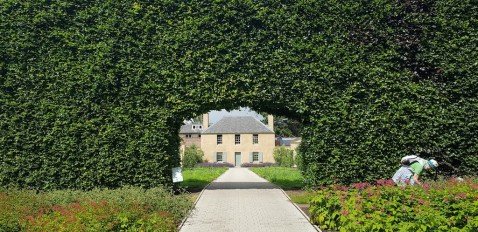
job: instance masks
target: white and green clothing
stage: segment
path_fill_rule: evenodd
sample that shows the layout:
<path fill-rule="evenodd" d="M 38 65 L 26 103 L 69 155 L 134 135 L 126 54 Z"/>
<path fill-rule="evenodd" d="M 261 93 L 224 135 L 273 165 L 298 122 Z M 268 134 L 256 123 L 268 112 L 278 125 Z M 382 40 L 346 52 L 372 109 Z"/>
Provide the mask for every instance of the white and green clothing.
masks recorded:
<path fill-rule="evenodd" d="M 396 172 L 392 178 L 392 179 L 397 185 L 409 184 L 413 185 L 414 184 L 414 180 L 413 178 L 414 174 L 420 175 L 424 169 L 425 166 L 427 162 L 425 159 L 420 158 L 418 161 L 411 164 L 407 166 L 403 166 Z"/>

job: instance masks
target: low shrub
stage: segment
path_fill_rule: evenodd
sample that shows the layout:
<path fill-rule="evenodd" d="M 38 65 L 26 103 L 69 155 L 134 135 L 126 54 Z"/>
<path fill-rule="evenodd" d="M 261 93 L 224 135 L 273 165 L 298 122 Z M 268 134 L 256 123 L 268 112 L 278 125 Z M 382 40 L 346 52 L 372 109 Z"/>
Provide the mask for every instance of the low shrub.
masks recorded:
<path fill-rule="evenodd" d="M 176 227 L 187 214 L 191 208 L 193 203 L 190 197 L 185 194 L 174 195 L 172 188 L 160 187 L 149 189 L 144 189 L 136 187 L 124 187 L 116 190 L 100 189 L 86 191 L 66 190 L 36 193 L 36 191 L 8 189 L 0 189 L 0 231 L 102 231 L 118 231 L 122 230 L 135 231 L 176 231 Z"/>
<path fill-rule="evenodd" d="M 218 163 L 220 162 L 214 162 L 212 163 L 206 162 L 202 163 L 200 163 L 196 166 L 199 167 L 235 167 L 234 164 L 226 162 Z"/>
<path fill-rule="evenodd" d="M 64 206 L 57 205 L 50 207 L 41 209 L 33 214 L 26 217 L 22 222 L 23 226 L 26 231 L 120 231 L 125 229 L 135 231 L 176 231 L 176 223 L 173 215 L 169 212 L 152 210 L 149 206 L 136 203 L 131 203 L 126 207 L 121 207 L 114 203 L 110 203 L 105 200 L 98 202 L 92 201 L 88 199 L 84 199 Z"/>
<path fill-rule="evenodd" d="M 241 167 L 265 167 L 276 166 L 276 164 L 274 163 L 267 162 L 263 163 L 243 163 L 242 162 Z"/>
<path fill-rule="evenodd" d="M 378 181 L 376 186 L 365 183 L 354 184 L 349 187 L 334 185 L 320 189 L 311 200 L 310 214 L 312 222 L 325 230 L 348 231 L 478 231 L 478 180 L 469 178 L 463 181 L 452 179 L 445 181 L 426 183 L 422 186 L 396 187 L 392 181 Z"/>

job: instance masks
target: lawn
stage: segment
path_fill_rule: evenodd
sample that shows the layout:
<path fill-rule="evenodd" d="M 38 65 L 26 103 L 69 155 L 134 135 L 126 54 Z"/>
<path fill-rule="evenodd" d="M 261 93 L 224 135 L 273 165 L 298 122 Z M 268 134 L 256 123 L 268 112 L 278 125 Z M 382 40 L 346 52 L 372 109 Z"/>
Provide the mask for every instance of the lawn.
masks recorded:
<path fill-rule="evenodd" d="M 191 192 L 200 191 L 211 182 L 213 181 L 225 172 L 229 168 L 225 167 L 215 167 L 211 168 L 207 167 L 197 167 L 199 168 L 186 169 L 182 171 L 183 178 L 183 182 L 181 182 L 180 186 Z"/>
<path fill-rule="evenodd" d="M 248 168 L 252 171 L 263 178 L 280 187 L 285 190 L 296 190 L 301 189 L 305 186 L 302 175 L 299 170 L 295 168 L 275 167 L 254 167 L 252 168 Z"/>

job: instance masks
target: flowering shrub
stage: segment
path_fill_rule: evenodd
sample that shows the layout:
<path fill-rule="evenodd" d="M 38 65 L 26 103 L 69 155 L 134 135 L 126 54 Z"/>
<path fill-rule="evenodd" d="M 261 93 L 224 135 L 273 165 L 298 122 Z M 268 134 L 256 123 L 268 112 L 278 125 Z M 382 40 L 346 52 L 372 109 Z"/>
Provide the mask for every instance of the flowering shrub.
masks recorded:
<path fill-rule="evenodd" d="M 396 187 L 392 181 L 377 181 L 376 185 L 365 183 L 354 184 L 348 187 L 334 185 L 327 187 L 322 187 L 312 199 L 310 210 L 312 222 L 325 230 L 350 231 L 478 231 L 478 180 L 469 178 L 462 181 L 452 179 L 445 181 L 429 183 L 425 183 L 422 187 L 416 186 Z"/>
<path fill-rule="evenodd" d="M 196 166 L 199 167 L 234 167 L 234 164 L 226 162 L 218 163 L 219 162 L 208 163 L 210 162 L 206 162 L 204 163 L 200 163 Z"/>
<path fill-rule="evenodd" d="M 185 194 L 174 195 L 172 189 L 166 187 L 147 189 L 135 187 L 125 187 L 113 190 L 105 189 L 97 189 L 89 191 L 69 190 L 62 190 L 38 193 L 32 190 L 0 189 L 0 231 L 7 231 L 11 232 L 20 231 L 177 231 L 177 226 L 190 210 L 193 203 L 189 195 Z"/>
<path fill-rule="evenodd" d="M 268 167 L 277 165 L 274 163 L 266 162 L 264 163 L 245 163 L 241 164 L 241 167 Z"/>
<path fill-rule="evenodd" d="M 149 207 L 136 204 L 132 204 L 126 208 L 122 208 L 112 203 L 109 203 L 104 200 L 97 202 L 86 199 L 64 206 L 60 206 L 56 205 L 48 208 L 42 208 L 32 215 L 28 215 L 23 221 L 23 225 L 26 231 L 114 231 L 127 230 L 150 231 L 176 231 L 176 226 L 175 221 L 171 213 L 162 211 L 150 212 Z"/>

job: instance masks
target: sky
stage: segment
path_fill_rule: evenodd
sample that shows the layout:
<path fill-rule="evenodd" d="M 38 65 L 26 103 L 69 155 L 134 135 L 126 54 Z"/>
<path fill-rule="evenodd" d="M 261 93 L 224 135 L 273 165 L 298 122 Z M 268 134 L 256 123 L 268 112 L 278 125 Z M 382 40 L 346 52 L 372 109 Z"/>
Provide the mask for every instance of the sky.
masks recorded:
<path fill-rule="evenodd" d="M 218 111 L 210 111 L 209 114 L 209 122 L 211 123 L 215 123 L 225 116 L 251 116 L 255 117 L 259 120 L 262 120 L 263 118 L 264 117 L 249 108 L 245 107 L 242 107 L 238 110 L 234 110 L 229 112 L 223 109 L 224 110 Z"/>

